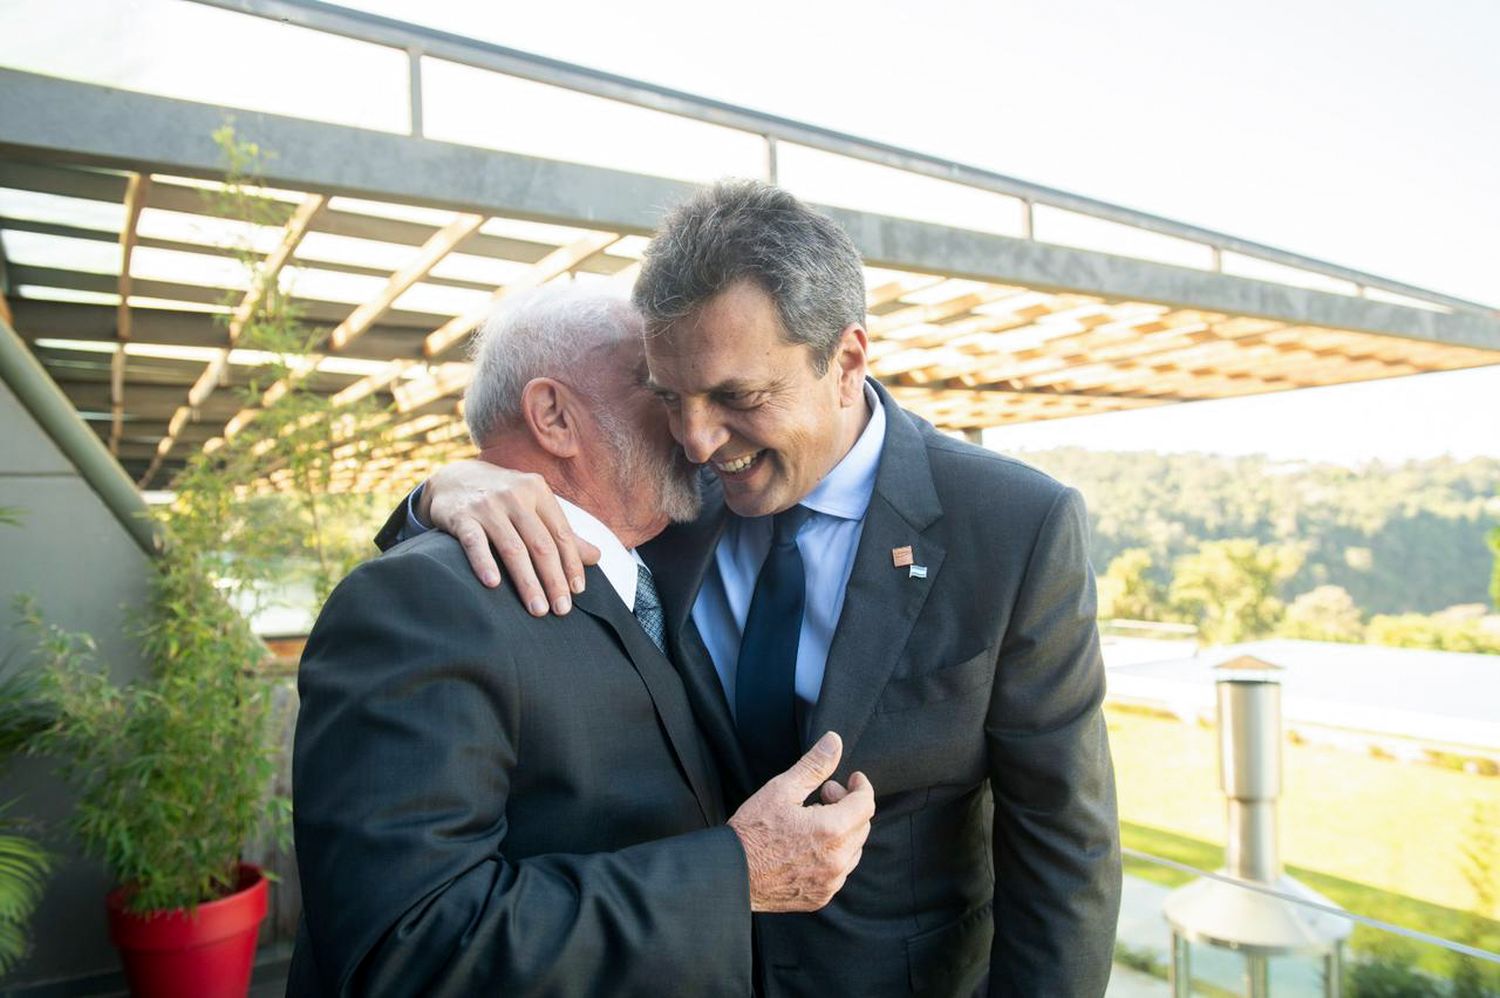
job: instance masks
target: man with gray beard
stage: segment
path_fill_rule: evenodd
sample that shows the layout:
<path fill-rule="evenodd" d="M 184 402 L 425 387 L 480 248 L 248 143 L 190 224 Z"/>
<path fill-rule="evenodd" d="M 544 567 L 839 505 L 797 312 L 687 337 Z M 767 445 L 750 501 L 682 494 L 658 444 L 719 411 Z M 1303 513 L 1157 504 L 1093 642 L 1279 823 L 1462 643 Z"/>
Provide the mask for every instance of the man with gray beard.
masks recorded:
<path fill-rule="evenodd" d="M 662 408 L 647 389 L 641 319 L 626 302 L 586 290 L 553 287 L 515 298 L 487 322 L 478 339 L 464 415 L 482 458 L 536 476 L 555 492 L 573 530 L 599 548 L 600 558 L 568 618 L 534 618 L 511 589 L 488 590 L 471 575 L 459 543 L 437 531 L 406 541 L 352 573 L 330 597 L 309 639 L 299 675 L 301 703 L 294 757 L 295 832 L 304 908 L 288 994 L 554 995 L 751 994 L 751 912 L 814 911 L 828 902 L 858 861 L 874 809 L 873 789 L 861 773 L 835 784 L 842 743 L 830 733 L 726 818 L 719 773 L 665 649 L 663 612 L 650 571 L 633 550 L 675 520 L 691 520 L 699 510 L 696 470 L 671 440 Z"/>

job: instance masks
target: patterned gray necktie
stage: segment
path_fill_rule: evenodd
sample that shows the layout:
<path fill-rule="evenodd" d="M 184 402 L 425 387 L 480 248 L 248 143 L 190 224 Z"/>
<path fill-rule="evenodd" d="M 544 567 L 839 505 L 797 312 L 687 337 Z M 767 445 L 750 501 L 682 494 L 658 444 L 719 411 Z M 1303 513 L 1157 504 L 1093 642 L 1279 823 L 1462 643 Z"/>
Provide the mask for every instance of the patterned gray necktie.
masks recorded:
<path fill-rule="evenodd" d="M 633 612 L 645 633 L 662 653 L 666 655 L 664 615 L 651 573 L 644 565 L 638 563 L 637 586 Z"/>

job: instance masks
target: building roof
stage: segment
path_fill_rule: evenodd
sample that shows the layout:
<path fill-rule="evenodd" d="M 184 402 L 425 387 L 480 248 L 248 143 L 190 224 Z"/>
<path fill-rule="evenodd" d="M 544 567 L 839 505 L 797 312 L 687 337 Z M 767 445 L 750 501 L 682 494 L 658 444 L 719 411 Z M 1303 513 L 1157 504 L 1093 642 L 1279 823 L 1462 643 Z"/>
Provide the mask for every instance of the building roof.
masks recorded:
<path fill-rule="evenodd" d="M 1213 709 L 1216 667 L 1246 656 L 1280 667 L 1284 714 L 1289 722 L 1305 722 L 1339 729 L 1420 739 L 1429 743 L 1464 745 L 1500 751 L 1500 656 L 1288 639 L 1269 640 L 1204 649 L 1195 654 L 1169 651 L 1160 641 L 1149 647 L 1158 656 L 1146 662 L 1135 657 L 1129 640 L 1104 647 L 1111 695 L 1170 705 L 1183 714 Z"/>
<path fill-rule="evenodd" d="M 764 148 L 764 171 L 826 209 L 848 229 L 867 262 L 871 369 L 903 403 L 945 429 L 959 430 L 1500 363 L 1500 313 L 1485 306 L 979 169 L 455 36 L 304 0 L 209 0 L 203 9 L 236 25 L 318 33 L 399 55 L 415 96 L 402 132 L 229 107 L 0 68 L 0 310 L 141 487 L 162 485 L 187 454 L 233 434 L 269 399 L 237 394 L 266 356 L 238 345 L 235 318 L 255 296 L 234 254 L 244 247 L 284 284 L 323 343 L 305 382 L 341 400 L 376 397 L 396 431 L 374 460 L 349 460 L 343 486 L 399 488 L 468 448 L 457 400 L 467 382 L 465 336 L 495 300 L 516 289 L 561 279 L 609 282 L 626 292 L 658 215 L 693 187 L 683 178 L 507 149 L 441 138 L 422 87 L 456 66 L 494 81 L 522 81 L 540 103 L 554 91 L 622 113 L 672 115 L 731 149 Z M 236 225 L 214 215 L 210 203 L 224 164 L 212 133 L 232 117 L 237 135 L 270 153 L 263 176 L 274 210 L 260 225 Z"/>

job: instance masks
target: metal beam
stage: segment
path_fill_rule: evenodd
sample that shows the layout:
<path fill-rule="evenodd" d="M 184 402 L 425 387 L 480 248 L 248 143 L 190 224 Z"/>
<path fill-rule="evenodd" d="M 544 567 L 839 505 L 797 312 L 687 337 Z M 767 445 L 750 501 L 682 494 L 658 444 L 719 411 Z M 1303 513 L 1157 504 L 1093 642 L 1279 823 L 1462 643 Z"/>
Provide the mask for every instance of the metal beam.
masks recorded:
<path fill-rule="evenodd" d="M 238 137 L 278 153 L 263 169 L 269 186 L 394 201 L 439 208 L 649 234 L 663 209 L 694 190 L 691 184 L 617 171 L 313 121 L 165 98 L 0 68 L 0 155 L 223 179 L 222 155 L 211 134 L 232 115 Z"/>
<path fill-rule="evenodd" d="M 199 3 L 400 50 L 414 57 L 417 53 L 765 137 L 771 143 L 786 141 L 842 156 L 1021 199 L 1030 218 L 1032 204 L 1042 204 L 1213 247 L 1217 252 L 1231 251 L 1373 287 L 1485 313 L 1495 309 L 1240 238 L 934 156 L 649 83 L 426 27 L 312 0 L 194 0 Z"/>
<path fill-rule="evenodd" d="M 954 276 L 1033 288 L 1274 319 L 1293 324 L 1325 326 L 1484 349 L 1500 349 L 1500 313 L 1440 312 L 1105 254 L 844 209 L 824 208 L 847 231 L 871 266 L 942 272 Z"/>
<path fill-rule="evenodd" d="M 160 533 L 154 522 L 146 514 L 145 505 L 116 461 L 96 435 L 80 417 L 63 393 L 7 323 L 0 323 L 0 381 L 4 381 L 114 515 L 147 555 L 160 551 Z"/>

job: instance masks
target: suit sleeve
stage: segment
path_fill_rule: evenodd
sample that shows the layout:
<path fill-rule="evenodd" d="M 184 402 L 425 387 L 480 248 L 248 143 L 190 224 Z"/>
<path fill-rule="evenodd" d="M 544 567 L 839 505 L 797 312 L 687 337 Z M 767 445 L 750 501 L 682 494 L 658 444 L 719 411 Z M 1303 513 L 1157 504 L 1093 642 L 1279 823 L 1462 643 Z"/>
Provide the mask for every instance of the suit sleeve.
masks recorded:
<path fill-rule="evenodd" d="M 426 483 L 424 481 L 409 493 L 390 514 L 373 539 L 377 548 L 383 552 L 403 541 L 419 535 L 431 529 L 429 525 L 422 523 L 416 514 L 416 504 Z"/>
<path fill-rule="evenodd" d="M 1121 863 L 1113 771 L 1102 711 L 1105 680 L 1097 633 L 1094 580 L 1088 563 L 1086 514 L 1080 494 L 1068 488 L 1053 502 L 1037 537 L 1002 646 L 986 733 L 994 798 L 995 926 L 989 982 L 990 996 L 1066 995 L 1081 998 L 1102 996 L 1109 978 L 1121 888 Z"/>
<path fill-rule="evenodd" d="M 298 680 L 302 699 L 295 747 L 294 816 L 307 936 L 324 995 L 583 995 L 651 992 L 670 980 L 715 993 L 749 993 L 750 968 L 749 898 L 743 850 L 728 826 L 705 829 L 606 853 L 540 855 L 513 861 L 505 855 L 506 803 L 518 761 L 521 696 L 495 607 L 480 600 L 475 586 L 435 560 L 403 551 L 363 565 L 333 593 L 309 639 Z"/>

